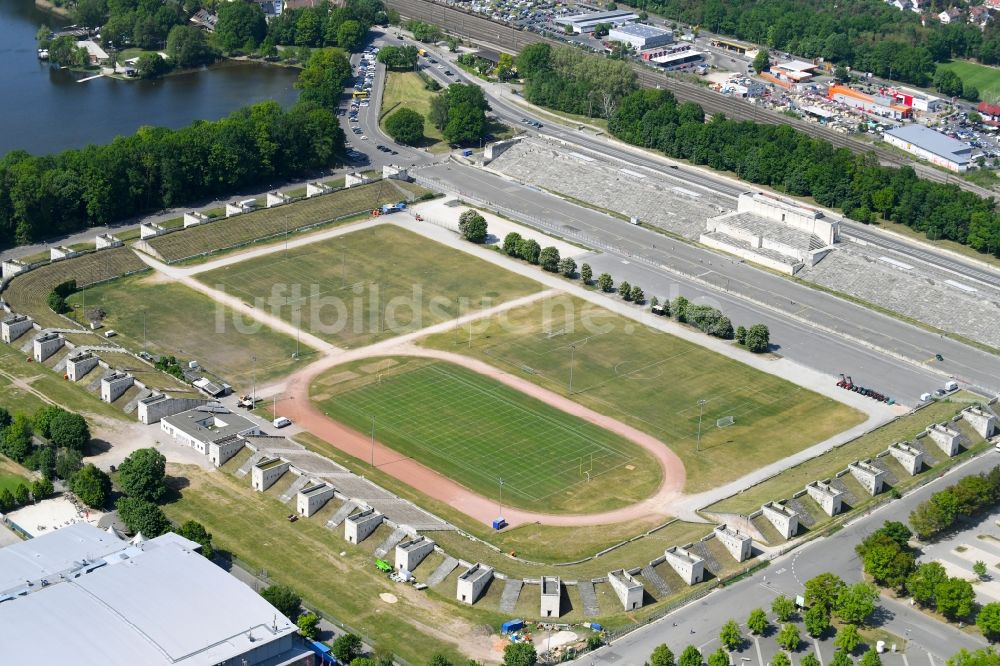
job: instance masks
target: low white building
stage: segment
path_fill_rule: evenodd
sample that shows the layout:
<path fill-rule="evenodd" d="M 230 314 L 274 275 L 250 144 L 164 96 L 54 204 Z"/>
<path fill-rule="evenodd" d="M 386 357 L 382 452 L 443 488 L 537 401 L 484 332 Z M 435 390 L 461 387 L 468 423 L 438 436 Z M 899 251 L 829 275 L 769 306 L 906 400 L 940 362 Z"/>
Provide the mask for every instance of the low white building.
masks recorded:
<path fill-rule="evenodd" d="M 476 563 L 460 575 L 457 582 L 456 599 L 461 602 L 471 605 L 477 601 L 493 578 L 494 572 L 492 568 L 480 563 Z"/>
<path fill-rule="evenodd" d="M 886 142 L 929 162 L 955 172 L 964 173 L 968 170 L 972 162 L 972 149 L 969 145 L 919 124 L 910 124 L 885 131 L 882 136 Z"/>
<path fill-rule="evenodd" d="M 635 610 L 639 608 L 643 605 L 644 595 L 644 589 L 641 583 L 634 577 L 623 569 L 608 572 L 608 581 L 614 591 L 619 598 L 625 610 Z"/>
<path fill-rule="evenodd" d="M 553 576 L 542 576 L 541 583 L 540 617 L 545 618 L 558 618 L 561 614 L 561 581 L 559 577 Z"/>
<path fill-rule="evenodd" d="M 209 404 L 172 415 L 163 417 L 160 421 L 162 431 L 178 442 L 191 447 L 200 453 L 209 455 L 209 444 L 235 436 L 263 434 L 260 427 L 246 418 L 231 412 L 217 403 Z"/>
<path fill-rule="evenodd" d="M 609 32 L 607 41 L 616 41 L 629 45 L 635 52 L 667 45 L 673 43 L 673 31 L 651 25 L 632 23 L 612 28 Z"/>

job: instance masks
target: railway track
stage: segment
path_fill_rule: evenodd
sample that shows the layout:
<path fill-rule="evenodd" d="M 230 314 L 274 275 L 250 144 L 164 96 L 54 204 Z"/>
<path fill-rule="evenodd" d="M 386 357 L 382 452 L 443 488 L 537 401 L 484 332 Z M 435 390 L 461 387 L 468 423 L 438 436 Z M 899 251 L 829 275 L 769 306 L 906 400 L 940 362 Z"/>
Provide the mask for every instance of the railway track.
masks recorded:
<path fill-rule="evenodd" d="M 922 178 L 939 182 L 947 182 L 984 197 L 995 196 L 995 193 L 922 164 L 816 124 L 789 117 L 769 109 L 762 109 L 716 93 L 699 85 L 667 76 L 637 63 L 632 63 L 640 84 L 645 87 L 668 89 L 681 101 L 697 102 L 709 116 L 720 112 L 733 119 L 788 125 L 807 134 L 827 141 L 839 148 L 845 148 L 857 153 L 874 153 L 881 163 L 893 166 L 912 166 Z M 528 44 L 543 42 L 558 46 L 565 43 L 535 33 L 521 30 L 457 8 L 426 0 L 386 0 L 386 5 L 396 10 L 405 18 L 433 23 L 447 30 L 471 39 L 515 54 Z"/>

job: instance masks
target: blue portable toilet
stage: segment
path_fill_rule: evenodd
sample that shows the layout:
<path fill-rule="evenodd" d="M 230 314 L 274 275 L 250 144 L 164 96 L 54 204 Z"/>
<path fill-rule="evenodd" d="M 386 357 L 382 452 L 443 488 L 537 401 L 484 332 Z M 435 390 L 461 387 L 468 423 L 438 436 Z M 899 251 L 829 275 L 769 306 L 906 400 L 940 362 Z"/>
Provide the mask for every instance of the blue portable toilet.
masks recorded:
<path fill-rule="evenodd" d="M 463 156 L 468 157 L 472 155 L 472 150 L 470 149 L 465 149 L 461 152 Z"/>
<path fill-rule="evenodd" d="M 513 632 L 518 631 L 524 627 L 524 621 L 521 619 L 514 619 L 504 622 L 501 626 L 501 634 L 508 634 Z"/>
<path fill-rule="evenodd" d="M 500 530 L 507 526 L 506 520 L 502 517 L 498 517 L 492 521 L 492 528 L 495 530 Z"/>

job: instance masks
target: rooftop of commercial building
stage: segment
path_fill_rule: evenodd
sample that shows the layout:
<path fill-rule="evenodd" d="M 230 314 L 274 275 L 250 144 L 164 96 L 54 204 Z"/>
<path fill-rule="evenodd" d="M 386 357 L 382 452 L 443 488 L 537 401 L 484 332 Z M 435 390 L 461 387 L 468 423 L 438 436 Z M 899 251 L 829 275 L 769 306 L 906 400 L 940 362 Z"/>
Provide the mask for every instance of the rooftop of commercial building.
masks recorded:
<path fill-rule="evenodd" d="M 164 417 L 162 421 L 189 436 L 202 441 L 213 441 L 254 430 L 258 428 L 256 424 L 248 419 L 219 406 L 207 405 L 169 416 Z"/>
<path fill-rule="evenodd" d="M 968 162 L 971 158 L 971 148 L 966 144 L 920 124 L 911 124 L 887 130 L 884 134 L 909 143 L 938 156 L 958 162 Z"/>
<path fill-rule="evenodd" d="M 655 26 L 643 24 L 634 23 L 624 25 L 619 27 L 613 28 L 611 32 L 619 33 L 634 37 L 649 38 L 669 35 L 673 34 L 671 30 L 666 29 Z"/>
<path fill-rule="evenodd" d="M 634 16 L 637 20 L 638 16 L 629 10 L 608 10 L 610 11 L 585 13 L 559 17 L 554 21 L 557 23 L 585 23 L 595 21 L 618 19 L 629 16 Z"/>

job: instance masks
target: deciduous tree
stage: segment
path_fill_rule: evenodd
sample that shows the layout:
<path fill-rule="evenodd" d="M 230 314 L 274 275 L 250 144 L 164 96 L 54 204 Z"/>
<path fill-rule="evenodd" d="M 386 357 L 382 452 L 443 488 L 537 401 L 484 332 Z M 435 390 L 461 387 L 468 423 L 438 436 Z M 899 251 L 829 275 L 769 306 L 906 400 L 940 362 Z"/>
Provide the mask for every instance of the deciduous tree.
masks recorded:
<path fill-rule="evenodd" d="M 789 623 L 783 626 L 776 637 L 776 641 L 779 646 L 786 650 L 791 651 L 797 650 L 801 640 L 799 631 L 796 625 Z"/>
<path fill-rule="evenodd" d="M 853 652 L 861 642 L 861 637 L 856 625 L 852 624 L 846 624 L 840 628 L 834 640 L 834 645 L 841 650 L 848 654 Z"/>
<path fill-rule="evenodd" d="M 403 107 L 393 112 L 385 119 L 385 128 L 388 134 L 397 142 L 408 145 L 414 145 L 420 142 L 424 137 L 424 119 L 422 115 L 411 109 Z"/>
<path fill-rule="evenodd" d="M 127 457 L 120 465 L 118 469 L 118 483 L 122 491 L 127 495 L 152 502 L 157 502 L 163 499 L 167 491 L 165 483 L 165 468 L 166 460 L 162 453 L 152 448 L 143 448 L 135 451 Z"/>
<path fill-rule="evenodd" d="M 482 243 L 486 240 L 488 232 L 486 219 L 477 211 L 472 209 L 468 209 L 461 214 L 459 220 L 459 230 L 463 238 L 471 242 L 478 243 Z"/>
<path fill-rule="evenodd" d="M 160 507 L 153 503 L 137 497 L 125 497 L 118 498 L 116 506 L 119 515 L 132 534 L 141 534 L 146 538 L 154 538 L 163 534 L 170 530 L 170 524 Z M 86 467 L 73 478 L 75 483 L 87 468 Z"/>
<path fill-rule="evenodd" d="M 71 486 L 72 491 L 83 503 L 92 508 L 104 508 L 110 496 L 112 484 L 109 475 L 92 464 L 87 464 L 73 476 Z"/>
<path fill-rule="evenodd" d="M 720 642 L 728 651 L 736 650 L 742 645 L 743 639 L 739 626 L 734 619 L 729 619 L 722 627 L 720 631 Z"/>
<path fill-rule="evenodd" d="M 769 623 L 766 613 L 762 608 L 756 608 L 750 612 L 747 622 L 748 628 L 753 635 L 761 635 L 767 630 Z"/>
<path fill-rule="evenodd" d="M 779 622 L 787 622 L 795 612 L 795 605 L 793 600 L 789 597 L 785 595 L 778 595 L 772 602 L 771 609 L 777 618 Z"/>
<path fill-rule="evenodd" d="M 293 589 L 288 586 L 279 584 L 274 584 L 261 591 L 261 596 L 285 616 L 293 620 L 297 619 L 301 606 L 301 598 Z"/>

